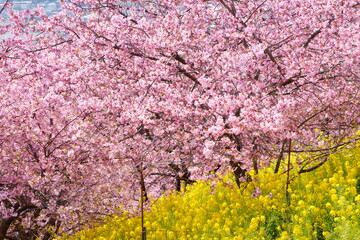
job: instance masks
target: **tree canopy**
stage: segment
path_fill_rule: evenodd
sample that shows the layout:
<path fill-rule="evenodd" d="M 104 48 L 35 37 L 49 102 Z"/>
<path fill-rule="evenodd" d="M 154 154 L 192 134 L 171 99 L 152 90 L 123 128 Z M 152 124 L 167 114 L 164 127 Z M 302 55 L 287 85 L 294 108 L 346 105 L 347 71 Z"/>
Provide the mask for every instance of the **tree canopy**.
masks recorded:
<path fill-rule="evenodd" d="M 314 158 L 304 161 L 305 171 L 322 163 L 328 154 L 340 147 L 358 140 L 355 133 L 359 130 L 360 21 L 358 0 L 324 0 L 221 0 L 197 1 L 193 0 L 119 1 L 61 0 L 62 11 L 49 17 L 40 8 L 20 12 L 12 11 L 10 4 L 0 11 L 9 15 L 8 23 L 0 26 L 0 34 L 11 34 L 0 40 L 0 226 L 0 238 L 41 235 L 44 240 L 51 237 L 50 226 L 55 233 L 61 227 L 63 232 L 71 232 L 89 221 L 114 212 L 120 205 L 129 210 L 138 203 L 140 187 L 148 195 L 158 196 L 166 189 L 179 189 L 181 180 L 187 183 L 212 176 L 214 172 L 233 171 L 238 184 L 246 178 L 246 171 L 260 168 L 290 152 L 308 152 L 314 154 Z"/>

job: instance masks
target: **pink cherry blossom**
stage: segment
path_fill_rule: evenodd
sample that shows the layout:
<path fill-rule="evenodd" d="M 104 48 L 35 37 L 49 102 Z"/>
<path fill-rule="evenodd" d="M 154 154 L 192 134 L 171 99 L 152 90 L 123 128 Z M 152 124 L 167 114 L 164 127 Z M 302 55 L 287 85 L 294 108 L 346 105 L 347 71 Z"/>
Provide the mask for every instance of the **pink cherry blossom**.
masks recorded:
<path fill-rule="evenodd" d="M 46 229 L 53 228 L 58 233 L 71 233 L 121 209 L 136 212 L 141 187 L 147 196 L 159 197 L 166 190 L 179 188 L 181 181 L 189 184 L 198 179 L 210 179 L 214 171 L 224 173 L 232 169 L 237 183 L 247 178 L 244 173 L 252 168 L 261 168 L 285 152 L 291 138 L 291 152 L 309 152 L 325 154 L 358 140 L 360 102 L 359 95 L 360 53 L 359 4 L 354 0 L 315 1 L 309 0 L 179 1 L 172 0 L 146 1 L 119 1 L 61 0 L 62 11 L 52 16 L 46 16 L 40 8 L 23 12 L 12 11 L 8 5 L 9 23 L 0 25 L 0 42 L 0 195 L 0 239 L 7 237 L 17 238 L 31 230 L 45 240 L 48 234 Z"/>

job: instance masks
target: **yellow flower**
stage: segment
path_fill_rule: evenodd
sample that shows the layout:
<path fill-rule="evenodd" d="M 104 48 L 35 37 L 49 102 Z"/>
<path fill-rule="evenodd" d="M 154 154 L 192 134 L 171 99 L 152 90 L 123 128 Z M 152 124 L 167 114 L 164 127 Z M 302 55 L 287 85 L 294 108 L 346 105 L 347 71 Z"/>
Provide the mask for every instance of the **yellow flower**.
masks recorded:
<path fill-rule="evenodd" d="M 288 233 L 285 231 L 284 230 L 281 234 L 281 236 L 279 240 L 286 240 L 288 237 Z"/>
<path fill-rule="evenodd" d="M 353 208 L 351 205 L 349 205 L 346 207 L 346 211 L 350 213 L 352 212 Z"/>
<path fill-rule="evenodd" d="M 326 239 L 330 238 L 330 234 L 331 236 L 330 232 L 325 231 L 324 230 L 323 235 Z"/>
<path fill-rule="evenodd" d="M 170 231 L 169 230 L 168 235 L 169 239 L 174 239 L 175 236 L 174 232 Z"/>
<path fill-rule="evenodd" d="M 338 196 L 336 194 L 332 194 L 331 196 L 331 200 L 334 202 L 336 202 L 338 200 Z"/>
<path fill-rule="evenodd" d="M 293 228 L 293 233 L 296 235 L 301 235 L 302 233 L 301 226 L 297 225 L 296 224 Z"/>

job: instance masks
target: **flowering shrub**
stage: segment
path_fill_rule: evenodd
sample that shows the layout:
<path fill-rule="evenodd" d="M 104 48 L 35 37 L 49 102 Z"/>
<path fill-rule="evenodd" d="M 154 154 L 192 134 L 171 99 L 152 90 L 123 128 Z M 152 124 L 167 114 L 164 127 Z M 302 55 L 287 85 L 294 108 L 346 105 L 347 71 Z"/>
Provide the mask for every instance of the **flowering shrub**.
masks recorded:
<path fill-rule="evenodd" d="M 290 172 L 289 201 L 286 197 L 286 192 L 285 188 L 287 179 L 286 166 L 284 171 L 274 174 L 271 166 L 261 170 L 256 174 L 254 170 L 249 173 L 253 180 L 243 183 L 238 189 L 232 180 L 232 176 L 219 177 L 219 181 L 215 183 L 200 181 L 188 187 L 184 193 L 172 193 L 153 201 L 151 208 L 145 214 L 145 226 L 147 230 L 147 239 L 208 239 L 305 239 L 356 239 L 360 234 L 360 176 L 360 169 L 357 162 L 360 157 L 360 147 L 355 149 L 343 150 L 339 153 L 331 155 L 326 163 L 315 171 L 301 174 L 297 173 L 298 168 L 294 167 Z M 67 240 L 82 239 L 139 239 L 141 235 L 141 217 L 129 217 L 127 212 L 120 216 L 108 216 L 103 225 L 90 229 L 84 230 L 72 236 L 63 236 L 58 238 Z M 302 156 L 294 156 L 291 160 L 293 165 L 298 160 Z"/>

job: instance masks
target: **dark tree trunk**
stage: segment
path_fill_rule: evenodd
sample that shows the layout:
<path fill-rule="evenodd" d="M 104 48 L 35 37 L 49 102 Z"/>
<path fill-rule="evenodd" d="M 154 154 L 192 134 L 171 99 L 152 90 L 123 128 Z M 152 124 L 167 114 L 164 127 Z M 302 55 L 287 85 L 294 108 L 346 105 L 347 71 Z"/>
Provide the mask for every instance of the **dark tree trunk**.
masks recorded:
<path fill-rule="evenodd" d="M 6 236 L 8 230 L 11 224 L 16 218 L 17 217 L 11 217 L 4 219 L 0 221 L 0 240 L 4 240 Z"/>
<path fill-rule="evenodd" d="M 230 161 L 230 164 L 233 170 L 232 170 L 235 180 L 236 183 L 239 188 L 240 188 L 241 180 L 241 178 L 246 176 L 246 170 L 241 168 L 242 163 L 238 162 L 236 162 Z"/>

